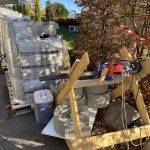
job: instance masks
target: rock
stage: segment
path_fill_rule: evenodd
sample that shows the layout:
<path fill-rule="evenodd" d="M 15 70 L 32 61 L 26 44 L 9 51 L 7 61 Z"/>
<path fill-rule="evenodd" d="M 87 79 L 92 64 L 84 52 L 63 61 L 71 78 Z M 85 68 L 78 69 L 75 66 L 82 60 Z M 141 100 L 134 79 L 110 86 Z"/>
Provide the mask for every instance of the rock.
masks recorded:
<path fill-rule="evenodd" d="M 125 129 L 123 128 L 122 115 L 123 114 L 122 107 L 122 102 L 120 101 L 116 101 L 111 104 L 105 109 L 104 108 L 103 114 L 105 123 L 111 126 L 116 129 L 121 130 Z M 134 107 L 130 106 L 127 102 L 126 104 L 126 108 L 127 118 L 127 125 L 129 125 L 135 121 L 136 120 L 140 118 L 140 115 L 139 114 Z"/>
<path fill-rule="evenodd" d="M 88 94 L 87 95 L 87 104 L 89 108 L 98 108 L 96 109 L 100 108 L 104 108 L 107 107 L 110 103 L 110 92 L 108 92 L 100 95 Z"/>

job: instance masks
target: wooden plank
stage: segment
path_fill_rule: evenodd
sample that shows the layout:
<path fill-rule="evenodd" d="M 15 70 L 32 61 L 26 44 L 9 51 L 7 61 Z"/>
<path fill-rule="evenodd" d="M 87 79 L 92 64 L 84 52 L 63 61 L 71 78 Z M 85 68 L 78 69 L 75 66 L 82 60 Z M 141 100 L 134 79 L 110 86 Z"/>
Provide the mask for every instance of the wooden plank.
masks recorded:
<path fill-rule="evenodd" d="M 99 80 L 99 84 L 103 84 L 103 83 L 108 72 L 108 68 L 104 68 L 102 72 L 101 71 L 101 76 Z"/>
<path fill-rule="evenodd" d="M 79 144 L 80 145 L 80 149 L 83 150 L 83 146 L 84 146 L 84 149 L 89 150 L 93 149 L 93 150 L 101 148 L 103 148 L 111 146 L 122 143 L 124 143 L 135 140 L 143 138 L 148 137 L 150 136 L 150 125 L 145 125 L 147 126 L 138 127 L 130 129 L 114 132 L 108 133 L 103 135 L 88 137 L 87 138 L 79 139 L 72 141 L 72 145 L 75 144 L 77 148 Z M 86 143 L 83 144 L 83 139 Z"/>
<path fill-rule="evenodd" d="M 122 47 L 124 48 L 121 48 L 119 52 L 120 54 L 120 58 L 121 60 L 125 60 L 132 61 L 133 60 L 132 56 L 127 47 Z"/>
<path fill-rule="evenodd" d="M 147 109 L 144 102 L 143 95 L 141 94 L 141 90 L 139 89 L 139 85 L 135 78 L 133 78 L 132 89 L 132 91 L 136 100 L 136 102 L 135 100 L 138 111 L 140 114 L 142 120 L 145 125 L 149 125 L 150 124 L 150 120 L 149 115 L 147 111 Z"/>
<path fill-rule="evenodd" d="M 74 87 L 76 88 L 89 87 L 99 85 L 99 79 L 91 79 L 87 80 L 80 80 L 76 81 Z"/>
<path fill-rule="evenodd" d="M 80 60 L 78 59 L 77 58 L 70 70 L 70 73 L 69 71 L 68 77 L 70 77 L 73 71 L 77 66 L 78 64 L 79 66 Z"/>
<path fill-rule="evenodd" d="M 124 92 L 129 89 L 132 81 L 130 79 L 126 78 L 125 80 L 124 78 L 123 88 L 125 89 L 122 89 L 122 83 L 114 90 L 111 92 L 111 99 L 114 100 L 118 97 L 122 95 L 123 93 L 121 92 L 125 91 Z"/>
<path fill-rule="evenodd" d="M 89 56 L 87 52 L 85 52 L 80 61 L 79 62 L 79 63 L 70 74 L 70 77 L 67 81 L 65 85 L 61 91 L 59 93 L 56 100 L 56 106 L 62 103 L 63 100 L 66 96 L 75 83 L 82 74 L 86 69 L 89 63 L 90 63 Z"/>
<path fill-rule="evenodd" d="M 23 108 L 30 107 L 32 105 L 30 104 L 23 104 L 13 105 L 12 103 L 12 110 L 15 110 Z"/>
<path fill-rule="evenodd" d="M 80 121 L 78 113 L 77 103 L 75 93 L 74 88 L 72 87 L 69 93 L 69 97 L 71 110 L 72 118 L 75 130 L 75 134 L 77 138 L 81 138 L 82 136 L 81 128 Z"/>
<path fill-rule="evenodd" d="M 76 81 L 74 86 L 75 88 L 86 87 L 95 86 L 100 84 L 100 79 L 90 79 L 86 80 L 77 80 L 77 83 Z M 110 81 L 108 81 L 104 80 L 101 84 L 102 85 L 106 85 L 117 84 L 121 83 L 122 79 L 121 80 L 121 76 L 117 76 L 116 78 Z"/>
<path fill-rule="evenodd" d="M 67 50 L 63 50 L 63 61 L 62 59 L 64 66 L 64 68 L 66 68 L 70 66 L 70 60 L 69 55 Z"/>
<path fill-rule="evenodd" d="M 83 142 L 86 140 L 82 140 L 82 142 L 78 141 L 72 141 L 66 140 L 66 142 L 69 148 L 69 150 L 91 150 L 93 149 L 85 149 L 88 147 L 83 145 L 87 144 L 85 143 L 87 142 Z M 95 150 L 95 149 L 94 148 L 94 150 Z"/>

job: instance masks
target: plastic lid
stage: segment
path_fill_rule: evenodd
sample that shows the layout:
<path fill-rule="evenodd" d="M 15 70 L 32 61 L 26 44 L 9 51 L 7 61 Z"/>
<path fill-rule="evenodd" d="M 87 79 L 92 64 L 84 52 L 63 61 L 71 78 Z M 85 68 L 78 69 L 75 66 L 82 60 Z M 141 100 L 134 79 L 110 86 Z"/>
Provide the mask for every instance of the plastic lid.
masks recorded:
<path fill-rule="evenodd" d="M 34 93 L 34 102 L 38 104 L 42 103 L 53 102 L 53 97 L 50 90 L 46 89 L 42 90 L 36 91 Z"/>

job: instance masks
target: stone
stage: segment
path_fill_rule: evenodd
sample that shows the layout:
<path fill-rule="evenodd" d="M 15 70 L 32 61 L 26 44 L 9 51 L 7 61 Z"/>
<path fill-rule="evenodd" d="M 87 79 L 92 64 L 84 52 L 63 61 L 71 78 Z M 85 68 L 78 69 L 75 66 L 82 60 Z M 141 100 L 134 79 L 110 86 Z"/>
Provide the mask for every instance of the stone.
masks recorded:
<path fill-rule="evenodd" d="M 89 108 L 103 108 L 107 107 L 110 103 L 110 92 L 105 93 L 100 95 L 88 94 L 87 95 L 87 104 Z"/>
<path fill-rule="evenodd" d="M 122 117 L 123 113 L 122 106 L 122 102 L 120 101 L 115 101 L 106 108 L 104 109 L 103 114 L 105 123 L 111 126 L 116 129 L 121 130 L 123 130 L 124 129 L 123 124 Z M 135 121 L 140 118 L 140 116 L 136 109 L 128 104 L 129 103 L 125 103 L 126 105 L 127 121 L 127 125 L 129 125 L 133 123 Z"/>

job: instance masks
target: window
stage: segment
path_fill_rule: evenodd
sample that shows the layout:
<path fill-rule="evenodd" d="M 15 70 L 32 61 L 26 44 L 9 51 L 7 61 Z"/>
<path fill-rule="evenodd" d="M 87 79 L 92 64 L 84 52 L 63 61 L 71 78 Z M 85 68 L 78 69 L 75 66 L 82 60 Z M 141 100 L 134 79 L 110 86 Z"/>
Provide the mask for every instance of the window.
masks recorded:
<path fill-rule="evenodd" d="M 69 31 L 72 32 L 78 32 L 78 27 L 76 26 L 69 26 Z"/>

